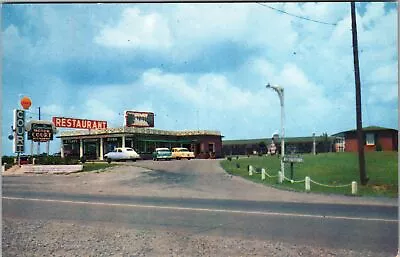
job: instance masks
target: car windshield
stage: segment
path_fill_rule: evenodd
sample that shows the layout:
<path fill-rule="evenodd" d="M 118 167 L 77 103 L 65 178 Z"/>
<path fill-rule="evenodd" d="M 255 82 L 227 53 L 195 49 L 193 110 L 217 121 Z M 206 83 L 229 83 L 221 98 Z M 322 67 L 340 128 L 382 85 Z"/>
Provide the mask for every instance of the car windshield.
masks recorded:
<path fill-rule="evenodd" d="M 126 151 L 133 151 L 133 149 L 129 148 L 127 148 Z"/>
<path fill-rule="evenodd" d="M 182 152 L 188 152 L 188 149 L 187 148 L 183 148 L 178 151 Z"/>
<path fill-rule="evenodd" d="M 159 153 L 170 153 L 170 151 L 168 150 L 158 150 Z"/>

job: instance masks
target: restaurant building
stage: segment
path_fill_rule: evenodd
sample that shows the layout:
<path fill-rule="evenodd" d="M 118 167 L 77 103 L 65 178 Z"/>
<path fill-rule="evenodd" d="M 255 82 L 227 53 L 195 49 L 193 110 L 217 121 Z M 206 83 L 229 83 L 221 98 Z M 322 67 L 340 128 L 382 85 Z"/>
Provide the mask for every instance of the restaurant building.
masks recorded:
<path fill-rule="evenodd" d="M 84 156 L 88 159 L 92 159 L 103 160 L 103 155 L 117 147 L 130 147 L 140 154 L 143 159 L 150 159 L 151 155 L 155 148 L 162 147 L 172 148 L 175 147 L 185 147 L 194 152 L 197 158 L 217 158 L 221 157 L 222 151 L 222 137 L 219 131 L 194 130 L 192 131 L 170 131 L 151 128 L 133 127 L 124 127 L 120 128 L 111 128 L 92 130 L 94 129 L 84 130 L 73 130 L 60 132 L 59 138 L 61 139 L 61 157 L 67 156 L 80 157 Z"/>

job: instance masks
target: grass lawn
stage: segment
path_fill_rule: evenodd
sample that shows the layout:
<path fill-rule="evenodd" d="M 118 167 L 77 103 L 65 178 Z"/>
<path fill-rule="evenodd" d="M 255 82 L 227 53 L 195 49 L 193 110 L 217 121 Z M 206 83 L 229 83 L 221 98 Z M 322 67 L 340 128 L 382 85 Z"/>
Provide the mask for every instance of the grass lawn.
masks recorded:
<path fill-rule="evenodd" d="M 315 155 L 307 154 L 302 155 L 304 159 L 304 163 L 294 163 L 294 180 L 303 180 L 307 175 L 313 180 L 320 183 L 330 185 L 344 185 L 356 181 L 358 185 L 358 195 L 371 196 L 377 196 L 398 197 L 398 152 L 365 152 L 367 177 L 371 178 L 366 186 L 361 186 L 359 178 L 358 161 L 358 153 L 327 153 Z M 266 176 L 266 180 L 262 181 L 261 174 L 248 175 L 247 165 L 251 165 L 256 168 L 265 168 L 268 174 L 273 175 L 277 175 L 280 168 L 280 159 L 275 156 L 252 156 L 248 158 L 244 157 L 237 159 L 232 157 L 232 161 L 222 160 L 221 165 L 227 172 L 233 175 L 238 175 L 250 180 L 260 183 L 271 185 L 280 188 L 299 191 L 305 191 L 304 186 L 304 182 L 300 183 L 291 183 L 287 180 L 282 184 L 277 183 L 277 177 L 273 178 Z M 319 186 L 311 182 L 311 192 L 329 193 L 351 195 L 351 186 L 340 188 L 334 188 Z M 285 176 L 290 179 L 290 164 L 285 164 Z M 241 168 L 236 168 L 238 163 Z"/>
<path fill-rule="evenodd" d="M 99 163 L 85 163 L 83 166 L 83 170 L 80 172 L 94 171 L 98 171 L 103 170 L 110 167 L 116 166 L 117 164 Z"/>

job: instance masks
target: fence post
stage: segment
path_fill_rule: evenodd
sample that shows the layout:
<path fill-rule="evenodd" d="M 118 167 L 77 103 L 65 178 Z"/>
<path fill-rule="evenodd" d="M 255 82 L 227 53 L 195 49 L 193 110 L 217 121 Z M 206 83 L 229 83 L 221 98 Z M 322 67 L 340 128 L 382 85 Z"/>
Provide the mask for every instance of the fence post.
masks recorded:
<path fill-rule="evenodd" d="M 310 191 L 310 178 L 311 177 L 307 176 L 305 178 L 305 191 L 308 192 Z"/>
<path fill-rule="evenodd" d="M 283 181 L 283 174 L 280 170 L 278 173 L 278 182 L 281 184 Z"/>
<path fill-rule="evenodd" d="M 3 164 L 2 167 L 2 171 L 4 174 L 5 170 L 5 164 Z"/>
<path fill-rule="evenodd" d="M 261 173 L 261 179 L 264 180 L 266 179 L 265 174 L 266 172 L 264 168 L 262 168 Z"/>
<path fill-rule="evenodd" d="M 354 181 L 352 183 L 352 194 L 355 195 L 357 194 L 357 183 L 358 182 Z"/>
<path fill-rule="evenodd" d="M 250 164 L 248 170 L 249 168 L 249 176 L 252 176 L 253 175 L 253 171 L 252 168 L 253 168 Z"/>

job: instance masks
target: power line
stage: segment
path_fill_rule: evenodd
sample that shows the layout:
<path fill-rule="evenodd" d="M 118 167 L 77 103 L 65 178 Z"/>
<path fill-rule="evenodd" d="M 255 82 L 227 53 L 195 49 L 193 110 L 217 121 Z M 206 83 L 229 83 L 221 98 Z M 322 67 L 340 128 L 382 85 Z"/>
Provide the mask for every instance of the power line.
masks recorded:
<path fill-rule="evenodd" d="M 256 2 L 258 4 L 265 7 L 269 8 L 278 12 L 283 13 L 287 15 L 292 16 L 297 18 L 302 19 L 309 21 L 326 25 L 336 26 L 338 24 L 334 23 L 330 23 L 316 20 L 301 16 L 293 14 L 287 12 L 262 3 Z"/>

